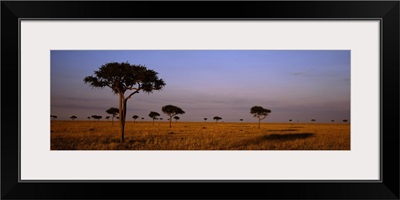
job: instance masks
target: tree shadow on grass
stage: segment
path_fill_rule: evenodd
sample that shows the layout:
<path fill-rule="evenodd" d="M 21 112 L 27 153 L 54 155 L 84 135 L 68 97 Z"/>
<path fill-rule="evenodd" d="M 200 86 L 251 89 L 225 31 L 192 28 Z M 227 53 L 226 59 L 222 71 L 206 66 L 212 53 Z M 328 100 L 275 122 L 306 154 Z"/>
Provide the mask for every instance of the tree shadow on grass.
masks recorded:
<path fill-rule="evenodd" d="M 263 146 L 264 142 L 269 142 L 273 144 L 276 143 L 292 141 L 299 140 L 304 140 L 310 138 L 315 137 L 315 133 L 283 133 L 279 134 L 269 134 L 256 137 L 249 139 L 241 140 L 235 143 L 230 146 L 230 149 L 241 150 L 241 149 L 245 149 L 250 145 L 262 145 L 258 147 L 260 148 L 258 149 L 263 149 Z"/>
<path fill-rule="evenodd" d="M 283 141 L 287 141 L 301 139 L 305 139 L 316 136 L 315 135 L 315 133 L 291 133 L 287 134 L 271 134 L 263 136 L 262 139 L 266 140 Z"/>

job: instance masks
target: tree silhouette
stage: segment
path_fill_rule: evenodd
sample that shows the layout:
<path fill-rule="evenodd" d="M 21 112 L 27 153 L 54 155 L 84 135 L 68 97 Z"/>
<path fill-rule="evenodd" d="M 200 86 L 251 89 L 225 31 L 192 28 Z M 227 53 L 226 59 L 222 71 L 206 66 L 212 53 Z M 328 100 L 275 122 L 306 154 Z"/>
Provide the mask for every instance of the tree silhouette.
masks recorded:
<path fill-rule="evenodd" d="M 91 117 L 87 117 L 87 118 L 89 121 Z"/>
<path fill-rule="evenodd" d="M 94 76 L 88 76 L 84 78 L 84 82 L 91 85 L 93 87 L 100 87 L 98 88 L 108 87 L 112 89 L 113 93 L 119 95 L 119 105 L 120 127 L 122 142 L 124 142 L 124 132 L 127 106 L 127 102 L 133 95 L 138 93 L 142 91 L 149 94 L 156 90 L 161 90 L 165 86 L 165 82 L 161 79 L 158 78 L 158 74 L 156 71 L 148 69 L 144 66 L 140 65 L 132 65 L 127 62 L 125 63 L 111 62 L 103 65 L 98 69 L 100 70 L 94 71 Z M 130 91 L 126 97 L 125 95 L 125 91 Z"/>
<path fill-rule="evenodd" d="M 112 107 L 108 109 L 107 108 L 106 113 L 107 113 L 111 115 L 112 115 L 112 124 L 113 126 L 113 122 L 114 116 L 115 118 L 118 113 L 119 113 L 119 109 L 114 107 Z"/>
<path fill-rule="evenodd" d="M 331 120 L 331 122 L 334 122 L 336 120 Z"/>
<path fill-rule="evenodd" d="M 99 121 L 102 117 L 103 116 L 94 115 L 90 116 L 94 119 L 97 119 Z"/>
<path fill-rule="evenodd" d="M 264 119 L 268 116 L 269 113 L 271 113 L 271 110 L 264 108 L 260 106 L 254 106 L 250 109 L 250 113 L 254 115 L 253 116 L 258 118 L 259 120 L 259 124 L 258 128 L 260 128 L 260 121 Z"/>
<path fill-rule="evenodd" d="M 133 115 L 132 119 L 133 117 L 135 123 L 136 119 L 138 119 L 140 117 L 136 115 L 135 115 Z"/>
<path fill-rule="evenodd" d="M 213 119 L 217 122 L 216 123 L 223 118 L 220 118 L 222 117 L 217 116 L 216 115 Z"/>
<path fill-rule="evenodd" d="M 177 120 L 181 119 L 177 116 L 174 116 L 174 118 L 176 121 L 177 123 Z"/>
<path fill-rule="evenodd" d="M 170 126 L 171 128 L 172 117 L 173 117 L 179 114 L 184 114 L 185 112 L 180 108 L 176 106 L 172 105 L 165 105 L 167 106 L 163 106 L 162 109 L 163 113 L 167 114 L 169 116 Z"/>
<path fill-rule="evenodd" d="M 104 118 L 108 120 L 110 117 L 111 116 L 107 116 Z"/>
<path fill-rule="evenodd" d="M 160 114 L 156 112 L 152 111 L 151 111 L 148 116 L 153 119 L 153 126 L 154 124 L 154 120 L 157 119 L 158 116 L 160 116 Z"/>
<path fill-rule="evenodd" d="M 240 121 L 243 121 L 243 119 L 240 119 Z"/>
<path fill-rule="evenodd" d="M 144 117 L 140 118 L 143 120 L 144 120 Z"/>
<path fill-rule="evenodd" d="M 74 115 L 70 117 L 72 120 L 76 120 L 74 119 L 78 118 Z"/>
<path fill-rule="evenodd" d="M 208 118 L 204 118 L 205 123 L 206 122 Z"/>
<path fill-rule="evenodd" d="M 313 122 L 317 121 L 315 119 L 311 119 L 312 123 Z"/>
<path fill-rule="evenodd" d="M 289 119 L 289 122 L 292 122 L 292 119 Z"/>
<path fill-rule="evenodd" d="M 55 115 L 51 115 L 50 117 L 55 120 L 56 118 L 57 120 L 57 116 Z"/>
<path fill-rule="evenodd" d="M 344 123 L 347 123 L 348 120 L 343 120 Z"/>

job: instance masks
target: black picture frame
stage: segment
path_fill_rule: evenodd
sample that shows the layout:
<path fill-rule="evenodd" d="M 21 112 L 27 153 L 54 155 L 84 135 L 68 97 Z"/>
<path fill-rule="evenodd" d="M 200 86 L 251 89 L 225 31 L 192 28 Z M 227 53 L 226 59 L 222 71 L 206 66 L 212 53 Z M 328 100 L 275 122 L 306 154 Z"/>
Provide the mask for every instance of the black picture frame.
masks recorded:
<path fill-rule="evenodd" d="M 399 199 L 399 61 L 399 13 L 400 3 L 395 1 L 244 1 L 104 1 L 1 1 L 1 103 L 2 107 L 1 128 L 1 199 L 223 199 L 362 199 Z M 20 110 L 19 105 L 18 83 L 19 53 L 19 22 L 21 18 L 26 19 L 147 19 L 180 19 L 184 20 L 245 19 L 335 19 L 343 20 L 352 19 L 381 19 L 381 60 L 381 143 L 382 147 L 381 168 L 382 180 L 378 182 L 370 182 L 366 181 L 350 182 L 343 181 L 337 182 L 288 182 L 284 181 L 266 182 L 195 181 L 175 182 L 171 181 L 157 182 L 105 182 L 101 183 L 91 182 L 59 182 L 55 183 L 19 182 L 18 164 L 19 160 L 18 124 Z"/>

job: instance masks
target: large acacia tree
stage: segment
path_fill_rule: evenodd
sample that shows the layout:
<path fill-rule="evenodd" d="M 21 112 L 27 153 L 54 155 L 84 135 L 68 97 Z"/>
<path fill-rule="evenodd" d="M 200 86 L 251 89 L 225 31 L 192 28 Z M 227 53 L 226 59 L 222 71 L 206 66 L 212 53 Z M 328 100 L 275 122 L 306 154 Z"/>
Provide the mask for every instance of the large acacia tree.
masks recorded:
<path fill-rule="evenodd" d="M 259 124 L 258 128 L 260 128 L 260 121 L 264 119 L 268 116 L 269 113 L 271 113 L 271 110 L 264 108 L 260 106 L 253 106 L 250 111 L 251 114 L 253 114 L 253 116 L 258 118 L 259 120 Z"/>
<path fill-rule="evenodd" d="M 119 96 L 119 113 L 120 129 L 122 142 L 124 142 L 124 132 L 127 106 L 127 102 L 133 95 L 138 93 L 142 91 L 149 94 L 156 90 L 160 90 L 166 85 L 164 81 L 158 77 L 158 73 L 154 70 L 148 69 L 145 66 L 129 64 L 128 62 L 122 63 L 115 62 L 111 62 L 100 66 L 98 70 L 94 71 L 94 75 L 85 77 L 84 82 L 92 86 L 101 88 L 108 87 L 112 89 L 113 93 Z M 126 94 L 124 93 L 129 92 Z"/>
<path fill-rule="evenodd" d="M 185 112 L 180 108 L 176 106 L 172 105 L 165 105 L 167 106 L 163 106 L 162 109 L 163 113 L 167 114 L 169 116 L 170 126 L 171 128 L 172 117 L 173 117 L 179 114 L 184 114 Z"/>

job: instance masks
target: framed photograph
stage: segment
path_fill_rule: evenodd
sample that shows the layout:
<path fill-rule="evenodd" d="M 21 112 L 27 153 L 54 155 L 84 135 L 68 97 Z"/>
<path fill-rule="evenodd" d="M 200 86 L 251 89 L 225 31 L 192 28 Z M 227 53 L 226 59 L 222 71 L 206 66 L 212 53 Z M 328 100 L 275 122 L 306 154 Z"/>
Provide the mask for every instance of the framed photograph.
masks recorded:
<path fill-rule="evenodd" d="M 1 199 L 8 199 L 179 199 L 219 198 L 238 199 L 399 199 L 399 15 L 400 3 L 396 1 L 297 1 L 213 2 L 165 1 L 153 2 L 129 1 L 111 2 L 103 1 L 77 2 L 2 1 L 2 105 L 3 109 L 1 143 Z"/>

